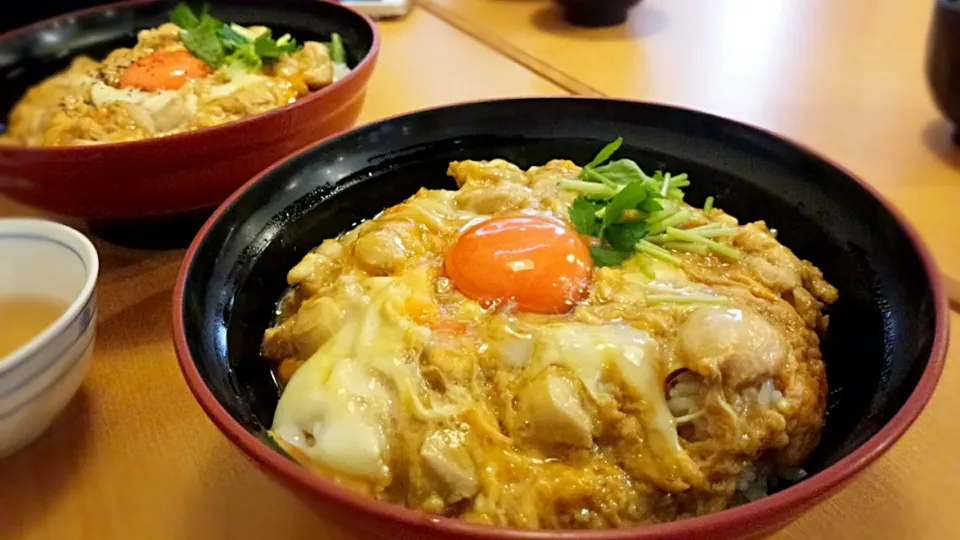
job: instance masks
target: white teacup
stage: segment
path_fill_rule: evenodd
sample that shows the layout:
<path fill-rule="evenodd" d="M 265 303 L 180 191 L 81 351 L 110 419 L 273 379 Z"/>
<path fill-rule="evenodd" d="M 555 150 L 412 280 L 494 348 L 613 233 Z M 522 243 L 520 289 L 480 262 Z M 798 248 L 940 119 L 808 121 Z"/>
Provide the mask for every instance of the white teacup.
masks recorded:
<path fill-rule="evenodd" d="M 93 350 L 96 322 L 96 305 L 95 288 L 99 267 L 97 252 L 91 242 L 79 232 L 58 223 L 34 219 L 0 219 L 0 297 L 42 297 L 67 306 L 65 311 L 51 324 L 17 349 L 0 359 L 0 457 L 13 453 L 38 438 L 73 397 L 81 383 Z M 5 322 L 0 319 L 0 333 Z"/>

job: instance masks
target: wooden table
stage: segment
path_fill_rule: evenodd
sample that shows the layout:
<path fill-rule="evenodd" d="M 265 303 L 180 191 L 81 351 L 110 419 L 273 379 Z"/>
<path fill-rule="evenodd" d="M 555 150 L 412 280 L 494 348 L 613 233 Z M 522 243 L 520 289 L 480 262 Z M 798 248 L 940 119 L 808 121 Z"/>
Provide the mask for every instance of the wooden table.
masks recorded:
<path fill-rule="evenodd" d="M 646 0 L 626 28 L 596 31 L 574 30 L 561 25 L 547 2 L 511 0 L 428 0 L 406 20 L 381 24 L 384 52 L 370 87 L 364 122 L 417 108 L 464 100 L 519 95 L 578 93 L 641 97 L 695 106 L 769 127 L 793 136 L 862 173 L 890 196 L 920 229 L 948 274 L 960 275 L 960 241 L 954 240 L 959 219 L 951 215 L 960 191 L 960 176 L 953 169 L 960 159 L 945 142 L 946 128 L 937 118 L 922 88 L 919 57 L 927 6 L 908 6 L 906 2 L 875 3 L 868 12 L 866 0 L 742 1 Z M 170 339 L 170 294 L 182 251 L 152 252 L 123 249 L 100 242 L 102 272 L 99 286 L 101 313 L 95 358 L 81 392 L 47 434 L 27 450 L 0 462 L 0 539 L 137 539 L 260 540 L 265 538 L 355 540 L 321 520 L 251 466 L 205 417 L 182 381 Z M 780 534 L 778 540 L 820 538 L 843 539 L 960 538 L 960 518 L 952 501 L 960 486 L 960 470 L 954 457 L 960 426 L 954 419 L 960 404 L 960 358 L 952 358 L 932 403 L 904 439 L 852 485 Z M 39 215 L 36 211 L 0 199 L 0 215 Z M 613 58 L 624 70 L 602 69 L 597 58 Z M 894 37 L 897 45 L 884 45 L 879 37 Z M 954 328 L 960 328 L 960 315 L 954 315 Z"/>
<path fill-rule="evenodd" d="M 924 50 L 932 3 L 907 0 L 643 0 L 626 25 L 605 29 L 583 29 L 566 26 L 550 0 L 422 0 L 425 8 L 574 93 L 650 100 L 695 108 L 765 127 L 794 139 L 843 164 L 875 186 L 894 203 L 921 232 L 950 282 L 953 298 L 960 304 L 960 238 L 955 206 L 945 201 L 960 201 L 960 153 L 950 140 L 950 128 L 936 111 L 927 91 L 923 69 Z"/>

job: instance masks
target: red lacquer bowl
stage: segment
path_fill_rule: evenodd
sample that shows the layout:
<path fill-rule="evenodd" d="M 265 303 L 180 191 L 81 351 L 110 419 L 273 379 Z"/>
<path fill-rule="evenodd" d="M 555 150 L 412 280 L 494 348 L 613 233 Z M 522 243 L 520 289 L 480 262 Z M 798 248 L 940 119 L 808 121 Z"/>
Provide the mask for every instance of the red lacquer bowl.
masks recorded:
<path fill-rule="evenodd" d="M 342 34 L 352 72 L 338 82 L 284 107 L 236 122 L 184 134 L 125 143 L 53 148 L 24 148 L 0 145 L 0 192 L 24 203 L 63 215 L 86 220 L 138 220 L 215 207 L 244 182 L 270 164 L 297 149 L 353 126 L 361 111 L 367 85 L 379 51 L 379 32 L 367 17 L 335 3 L 316 0 L 219 0 L 210 2 L 212 13 L 223 20 L 271 26 L 277 32 L 289 32 L 300 40 L 327 41 L 332 31 Z M 4 118 L 29 86 L 65 67 L 77 53 L 100 58 L 114 48 L 133 45 L 137 31 L 164 23 L 177 0 L 134 0 L 68 14 L 0 35 L 0 118 Z"/>
<path fill-rule="evenodd" d="M 254 462 L 322 514 L 366 539 L 400 540 L 735 540 L 759 538 L 779 529 L 847 483 L 884 452 L 909 428 L 931 396 L 946 360 L 948 308 L 932 258 L 912 228 L 875 191 L 847 171 L 809 151 L 762 130 L 703 113 L 656 104 L 585 98 L 540 98 L 472 103 L 424 111 L 370 124 L 319 143 L 271 167 L 232 196 L 212 216 L 188 250 L 173 295 L 173 324 L 176 349 L 187 384 L 214 423 Z M 819 446 L 803 466 L 811 476 L 768 497 L 711 515 L 669 523 L 603 531 L 528 531 L 488 527 L 421 513 L 354 493 L 292 462 L 267 435 L 279 391 L 266 361 L 259 357 L 260 342 L 286 284 L 286 272 L 313 247 L 414 194 L 420 188 L 456 188 L 444 173 L 452 160 L 506 158 L 526 168 L 558 157 L 586 163 L 601 145 L 619 136 L 625 141 L 617 156 L 635 158 L 642 167 L 689 173 L 694 182 L 687 190 L 687 201 L 697 206 L 713 195 L 723 209 L 745 221 L 764 219 L 784 244 L 819 267 L 840 292 L 822 347 L 830 389 L 827 419 Z"/>

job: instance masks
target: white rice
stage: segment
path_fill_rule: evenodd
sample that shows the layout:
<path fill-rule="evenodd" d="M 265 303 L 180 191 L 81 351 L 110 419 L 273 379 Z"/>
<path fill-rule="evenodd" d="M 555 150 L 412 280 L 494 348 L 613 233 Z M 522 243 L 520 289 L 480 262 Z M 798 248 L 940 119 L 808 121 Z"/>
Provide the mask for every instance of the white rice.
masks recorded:
<path fill-rule="evenodd" d="M 736 486 L 737 495 L 735 499 L 735 504 L 743 504 L 757 500 L 768 495 L 771 491 L 775 491 L 789 484 L 795 483 L 807 477 L 807 472 L 800 468 L 790 468 L 778 470 L 768 461 L 762 460 L 745 468 L 738 479 Z"/>
<path fill-rule="evenodd" d="M 668 406 L 675 418 L 682 436 L 688 440 L 701 440 L 708 436 L 706 420 L 701 414 L 708 389 L 699 375 L 686 371 L 677 375 L 668 385 L 666 393 Z M 735 504 L 742 504 L 757 500 L 780 488 L 785 484 L 795 483 L 808 475 L 803 469 L 793 468 L 778 470 L 768 461 L 762 459 L 744 468 L 737 480 Z M 771 379 L 767 379 L 757 386 L 742 390 L 743 397 L 764 407 L 777 407 L 784 397 Z"/>

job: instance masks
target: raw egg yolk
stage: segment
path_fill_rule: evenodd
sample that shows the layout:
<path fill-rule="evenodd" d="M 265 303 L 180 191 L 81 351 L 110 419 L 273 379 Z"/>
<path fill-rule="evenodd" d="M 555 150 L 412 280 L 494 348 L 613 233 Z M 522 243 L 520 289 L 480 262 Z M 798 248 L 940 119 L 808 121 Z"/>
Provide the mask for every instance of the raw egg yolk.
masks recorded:
<path fill-rule="evenodd" d="M 512 301 L 520 311 L 551 314 L 567 312 L 586 295 L 592 273 L 593 265 L 588 248 L 576 233 L 571 231 L 559 222 L 545 218 L 524 216 L 489 219 L 464 231 L 446 256 L 445 268 L 448 275 L 463 294 L 487 306 L 502 301 Z"/>
<path fill-rule="evenodd" d="M 177 90 L 190 79 L 205 77 L 211 73 L 211 69 L 204 62 L 185 50 L 160 50 L 139 59 L 124 70 L 119 80 L 121 88 L 136 88 L 147 91 L 168 90 Z"/>

